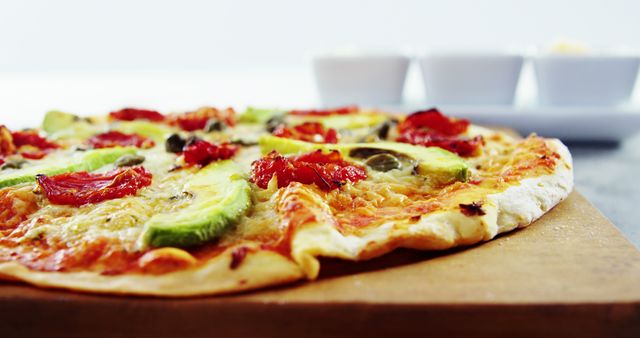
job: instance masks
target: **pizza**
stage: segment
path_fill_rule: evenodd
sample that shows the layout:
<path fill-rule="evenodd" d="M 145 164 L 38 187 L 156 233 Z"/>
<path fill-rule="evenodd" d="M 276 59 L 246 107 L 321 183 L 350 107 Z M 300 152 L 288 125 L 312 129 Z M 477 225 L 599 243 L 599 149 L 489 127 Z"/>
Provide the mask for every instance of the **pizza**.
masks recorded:
<path fill-rule="evenodd" d="M 505 232 L 529 225 L 569 195 L 573 186 L 572 155 L 559 140 L 531 135 L 525 138 L 472 124 L 467 120 L 447 116 L 434 108 L 404 115 L 350 106 L 320 110 L 247 109 L 243 112 L 205 107 L 189 112 L 167 113 L 130 107 L 98 116 L 83 117 L 60 111 L 47 112 L 40 128 L 15 130 L 0 126 L 0 278 L 41 286 L 97 293 L 151 295 L 173 297 L 230 293 L 318 277 L 323 256 L 351 261 L 370 260 L 399 248 L 441 250 L 488 241 Z"/>

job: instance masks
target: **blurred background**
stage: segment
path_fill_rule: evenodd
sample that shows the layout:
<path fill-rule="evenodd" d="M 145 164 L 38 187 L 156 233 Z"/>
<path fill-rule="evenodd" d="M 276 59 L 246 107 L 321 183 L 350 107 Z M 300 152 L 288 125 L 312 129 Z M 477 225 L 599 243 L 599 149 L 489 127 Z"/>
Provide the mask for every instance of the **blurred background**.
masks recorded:
<path fill-rule="evenodd" d="M 595 51 L 624 51 L 636 53 L 640 50 L 640 1 L 624 0 L 482 0 L 419 1 L 415 0 L 334 0 L 312 1 L 275 0 L 198 1 L 98 0 L 0 0 L 0 122 L 15 128 L 38 125 L 46 110 L 59 109 L 79 114 L 100 114 L 126 106 L 146 107 L 164 111 L 193 109 L 203 105 L 243 107 L 247 105 L 286 107 L 304 107 L 321 105 L 311 64 L 312 56 L 327 52 L 358 50 L 399 53 L 417 57 L 425 52 L 446 50 L 495 51 L 511 50 L 525 55 L 538 52 L 559 39 L 577 41 Z M 640 240 L 635 202 L 640 199 L 640 183 L 620 181 L 619 177 L 635 177 L 640 168 L 640 135 L 629 133 L 639 128 L 640 105 L 637 85 L 633 99 L 622 107 L 583 107 L 555 110 L 472 107 L 465 112 L 485 112 L 472 120 L 512 126 L 524 125 L 535 131 L 552 136 L 559 132 L 571 131 L 582 139 L 570 146 L 576 162 L 577 186 L 639 246 Z M 416 62 L 409 69 L 402 106 L 408 110 L 426 105 L 424 87 Z M 524 65 L 516 100 L 518 106 L 535 92 L 530 65 Z M 589 137 L 605 131 L 612 142 L 602 143 Z"/>
<path fill-rule="evenodd" d="M 354 47 L 372 49 L 421 51 L 432 48 L 472 47 L 485 49 L 510 47 L 523 49 L 535 45 L 546 44 L 563 37 L 579 40 L 596 47 L 640 47 L 640 19 L 640 2 L 631 0 L 534 0 L 525 1 L 491 0 L 476 1 L 470 0 L 433 1 L 405 0 L 386 1 L 374 0 L 334 0 L 312 1 L 276 0 L 201 1 L 197 0 L 166 1 L 160 0 L 60 0 L 56 1 L 38 0 L 12 1 L 3 0 L 0 6 L 0 70 L 12 72 L 59 71 L 75 71 L 208 70 L 232 67 L 269 67 L 286 68 L 307 66 L 308 57 L 315 51 Z"/>
<path fill-rule="evenodd" d="M 639 49 L 640 2 L 629 0 L 540 0 L 532 1 L 486 0 L 419 1 L 415 0 L 379 1 L 345 1 L 241 0 L 237 1 L 65 0 L 54 1 L 38 0 L 15 1 L 1 0 L 0 5 L 0 114 L 7 123 L 18 123 L 28 116 L 39 116 L 50 108 L 71 110 L 80 113 L 98 113 L 125 105 L 150 106 L 161 110 L 188 109 L 203 104 L 226 105 L 314 105 L 319 104 L 310 63 L 311 57 L 320 52 L 355 49 L 398 52 L 419 56 L 424 51 L 453 49 L 530 51 L 563 38 L 581 42 L 594 48 Z M 422 84 L 414 66 L 409 72 L 405 96 L 409 102 L 421 102 L 423 94 Z"/>

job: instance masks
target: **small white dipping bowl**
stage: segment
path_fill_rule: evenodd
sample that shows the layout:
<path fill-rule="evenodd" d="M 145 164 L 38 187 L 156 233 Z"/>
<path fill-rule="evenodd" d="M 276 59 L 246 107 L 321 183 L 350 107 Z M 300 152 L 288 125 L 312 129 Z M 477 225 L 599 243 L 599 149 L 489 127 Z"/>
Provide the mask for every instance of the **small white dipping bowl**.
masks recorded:
<path fill-rule="evenodd" d="M 313 61 L 313 66 L 319 95 L 324 105 L 336 105 L 359 104 L 367 105 L 386 104 L 396 104 L 402 101 L 403 90 L 410 59 L 404 55 L 384 54 L 364 54 L 360 55 L 326 55 L 315 57 Z"/>
<path fill-rule="evenodd" d="M 487 105 L 513 105 L 514 96 L 520 75 L 523 61 L 523 57 L 519 55 L 495 52 L 453 52 L 449 53 L 430 53 L 419 59 L 428 102 L 436 104 Z"/>
<path fill-rule="evenodd" d="M 602 106 L 623 104 L 629 100 L 636 80 L 640 58 L 635 56 L 597 55 L 556 55 L 550 54 L 532 58 L 537 81 L 538 95 L 538 101 L 540 105 L 571 105 L 575 106 L 586 105 L 595 105 Z"/>

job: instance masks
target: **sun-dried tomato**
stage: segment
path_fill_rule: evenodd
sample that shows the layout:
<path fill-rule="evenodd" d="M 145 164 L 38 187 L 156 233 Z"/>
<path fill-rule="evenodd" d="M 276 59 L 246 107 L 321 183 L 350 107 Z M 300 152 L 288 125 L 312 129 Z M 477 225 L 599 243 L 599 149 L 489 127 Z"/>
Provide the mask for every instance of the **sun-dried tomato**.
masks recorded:
<path fill-rule="evenodd" d="M 261 159 L 257 160 L 252 163 L 252 168 L 251 181 L 261 188 L 266 189 L 270 180 L 276 175 L 279 188 L 286 187 L 292 182 L 299 182 L 305 184 L 314 184 L 323 190 L 327 191 L 339 188 L 348 182 L 356 182 L 367 178 L 366 171 L 363 167 L 355 165 L 343 160 L 339 152 L 335 151 L 326 154 L 319 150 L 302 155 L 289 157 L 285 157 L 273 151 Z"/>
<path fill-rule="evenodd" d="M 410 115 L 398 125 L 399 136 L 396 141 L 417 145 L 439 147 L 455 153 L 461 156 L 470 156 L 475 155 L 484 143 L 483 137 L 479 136 L 470 139 L 459 135 L 466 131 L 470 123 L 467 119 L 452 119 L 440 113 L 437 109 L 433 108 L 428 110 L 416 112 Z"/>
<path fill-rule="evenodd" d="M 16 131 L 12 133 L 13 142 L 17 148 L 24 146 L 32 146 L 42 150 L 53 149 L 60 148 L 57 144 L 49 141 L 45 138 L 41 136 L 35 131 Z"/>
<path fill-rule="evenodd" d="M 51 150 L 59 148 L 57 144 L 52 142 L 41 136 L 35 131 L 16 131 L 11 133 L 12 137 L 12 141 L 16 148 L 16 152 L 25 158 L 32 159 L 40 159 L 47 155 Z"/>
<path fill-rule="evenodd" d="M 132 167 L 120 168 L 104 173 L 73 172 L 53 176 L 37 175 L 35 179 L 49 201 L 53 204 L 80 206 L 87 204 L 91 204 L 132 195 L 136 194 L 138 190 L 151 184 L 153 175 L 142 166 Z"/>
<path fill-rule="evenodd" d="M 138 134 L 127 134 L 116 131 L 110 131 L 96 135 L 87 140 L 87 144 L 92 147 L 97 149 L 100 148 L 108 148 L 120 146 L 125 147 L 131 146 L 141 148 L 150 148 L 155 145 L 154 141 Z"/>
<path fill-rule="evenodd" d="M 284 125 L 280 125 L 271 133 L 275 136 L 293 139 L 316 143 L 329 143 L 334 144 L 338 142 L 338 134 L 336 130 L 331 128 L 326 129 L 321 123 L 315 122 L 306 122 L 293 127 L 288 127 Z"/>
<path fill-rule="evenodd" d="M 118 111 L 111 112 L 109 115 L 111 119 L 118 120 L 126 121 L 143 120 L 147 120 L 155 122 L 160 122 L 165 120 L 165 116 L 156 111 L 143 109 L 129 108 L 125 108 Z"/>
<path fill-rule="evenodd" d="M 398 125 L 398 131 L 401 133 L 409 130 L 426 129 L 442 135 L 453 136 L 458 135 L 466 131 L 470 123 L 468 120 L 463 119 L 455 120 L 445 116 L 435 108 L 430 109 L 413 113 Z"/>
<path fill-rule="evenodd" d="M 354 106 L 348 106 L 322 110 L 293 110 L 288 113 L 291 115 L 314 116 L 344 115 L 358 112 L 359 110 L 358 106 L 352 105 Z"/>
<path fill-rule="evenodd" d="M 229 108 L 221 110 L 211 107 L 204 107 L 195 111 L 178 114 L 170 117 L 170 124 L 175 125 L 186 131 L 191 131 L 202 130 L 206 127 L 209 120 L 218 120 L 230 126 L 235 126 L 235 112 L 233 109 Z"/>
<path fill-rule="evenodd" d="M 184 147 L 183 152 L 185 162 L 192 165 L 199 165 L 204 166 L 214 161 L 228 159 L 234 156 L 238 152 L 238 147 L 229 143 L 213 144 L 203 140 L 197 140 Z"/>
<path fill-rule="evenodd" d="M 457 154 L 464 157 L 472 156 L 477 154 L 477 152 L 484 143 L 482 136 L 477 136 L 473 138 L 464 138 L 453 136 L 439 135 L 430 131 L 420 130 L 408 130 L 401 134 L 396 140 L 399 142 L 409 143 L 415 145 L 421 145 L 427 147 L 439 147 Z"/>

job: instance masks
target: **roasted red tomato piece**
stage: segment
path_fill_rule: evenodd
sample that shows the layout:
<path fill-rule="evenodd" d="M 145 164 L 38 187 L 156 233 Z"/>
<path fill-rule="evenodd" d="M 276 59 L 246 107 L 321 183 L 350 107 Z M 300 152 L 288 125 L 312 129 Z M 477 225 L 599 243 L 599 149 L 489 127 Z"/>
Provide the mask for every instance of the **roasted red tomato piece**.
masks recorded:
<path fill-rule="evenodd" d="M 292 115 L 315 116 L 341 115 L 351 114 L 359 111 L 358 106 L 348 106 L 322 110 L 293 110 L 288 113 Z"/>
<path fill-rule="evenodd" d="M 108 148 L 120 146 L 125 147 L 131 146 L 141 148 L 152 148 L 155 144 L 152 140 L 137 134 L 127 134 L 116 131 L 111 131 L 92 136 L 87 142 L 88 145 L 94 148 Z"/>
<path fill-rule="evenodd" d="M 170 118 L 170 124 L 175 125 L 186 131 L 204 130 L 210 120 L 215 120 L 220 121 L 230 126 L 235 126 L 235 112 L 233 109 L 229 108 L 221 110 L 211 107 L 204 107 L 194 111 L 175 115 Z"/>
<path fill-rule="evenodd" d="M 440 135 L 432 132 L 420 130 L 409 130 L 401 134 L 397 141 L 407 143 L 429 147 L 439 147 L 465 157 L 476 155 L 481 146 L 484 144 L 483 137 L 479 136 L 469 139 L 452 136 Z"/>
<path fill-rule="evenodd" d="M 214 161 L 228 159 L 234 156 L 238 150 L 237 146 L 229 143 L 213 144 L 203 140 L 197 140 L 184 147 L 183 151 L 184 159 L 187 164 L 204 166 Z"/>
<path fill-rule="evenodd" d="M 266 189 L 270 180 L 276 175 L 279 188 L 286 187 L 292 182 L 299 182 L 305 184 L 314 184 L 323 190 L 327 191 L 339 188 L 348 182 L 356 182 L 367 178 L 366 171 L 363 167 L 355 165 L 343 160 L 339 152 L 335 151 L 326 154 L 319 150 L 305 154 L 291 157 L 285 157 L 274 151 L 273 151 L 261 159 L 253 162 L 252 167 L 251 181 L 261 188 Z"/>
<path fill-rule="evenodd" d="M 24 146 L 32 146 L 39 149 L 44 150 L 55 149 L 60 147 L 56 144 L 39 135 L 36 131 L 17 131 L 12 133 L 13 142 L 17 148 Z"/>
<path fill-rule="evenodd" d="M 402 133 L 408 130 L 426 129 L 442 135 L 453 136 L 458 135 L 466 131 L 470 123 L 468 120 L 462 119 L 456 120 L 446 117 L 436 109 L 434 108 L 428 110 L 415 112 L 410 115 L 398 125 L 398 131 Z"/>
<path fill-rule="evenodd" d="M 329 143 L 334 144 L 338 142 L 338 134 L 336 130 L 331 128 L 325 129 L 321 123 L 315 122 L 306 122 L 293 127 L 288 127 L 284 125 L 279 126 L 271 133 L 275 136 L 293 139 L 316 143 Z"/>
<path fill-rule="evenodd" d="M 118 120 L 126 121 L 143 120 L 147 120 L 155 122 L 160 122 L 165 120 L 165 116 L 156 111 L 143 109 L 131 108 L 125 108 L 118 111 L 111 112 L 109 115 L 111 119 Z"/>
<path fill-rule="evenodd" d="M 476 154 L 484 142 L 481 136 L 470 139 L 458 136 L 466 131 L 469 125 L 469 121 L 464 119 L 453 119 L 445 116 L 436 109 L 434 108 L 428 110 L 416 112 L 410 115 L 398 125 L 398 131 L 400 134 L 396 141 L 418 145 L 439 147 L 450 151 L 456 153 L 461 156 L 471 156 Z"/>
<path fill-rule="evenodd" d="M 47 155 L 49 151 L 59 148 L 57 144 L 52 142 L 41 136 L 35 131 L 17 131 L 11 133 L 13 142 L 21 156 L 30 159 L 40 159 Z"/>
<path fill-rule="evenodd" d="M 91 204 L 132 195 L 136 194 L 138 190 L 151 184 L 153 175 L 142 166 L 133 167 L 119 168 L 105 173 L 99 174 L 84 172 L 79 172 L 67 173 L 53 176 L 37 175 L 35 179 L 49 201 L 53 204 L 80 206 L 87 204 Z"/>

